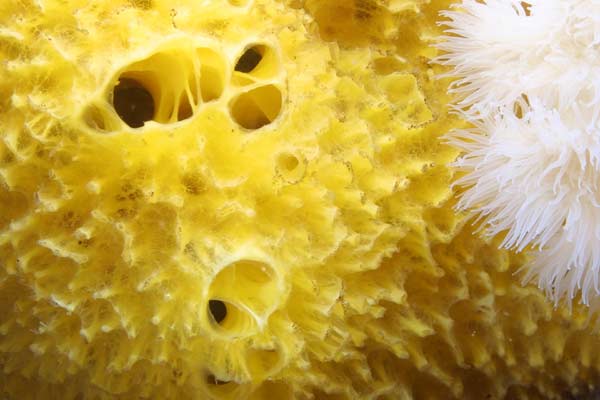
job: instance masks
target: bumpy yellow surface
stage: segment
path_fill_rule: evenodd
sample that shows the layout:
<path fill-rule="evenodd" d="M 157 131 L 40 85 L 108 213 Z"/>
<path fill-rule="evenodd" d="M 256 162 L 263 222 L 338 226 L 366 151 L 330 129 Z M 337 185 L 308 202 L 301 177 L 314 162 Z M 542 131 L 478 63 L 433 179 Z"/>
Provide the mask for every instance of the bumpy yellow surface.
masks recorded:
<path fill-rule="evenodd" d="M 525 260 L 479 240 L 462 218 L 452 212 L 451 171 L 445 166 L 457 156 L 439 137 L 461 123 L 447 114 L 446 82 L 433 79 L 437 12 L 449 2 L 420 0 L 291 1 L 159 0 L 112 1 L 4 0 L 0 2 L 0 398 L 5 399 L 395 399 L 443 399 L 554 398 L 591 391 L 600 366 L 600 341 L 586 324 L 585 311 L 554 309 L 535 287 L 521 288 L 513 274 Z M 150 94 L 154 107 L 144 127 L 130 128 L 115 110 L 120 82 L 136 83 Z M 209 306 L 210 301 L 226 308 L 226 317 Z M 256 62 L 240 62 L 245 53 Z"/>

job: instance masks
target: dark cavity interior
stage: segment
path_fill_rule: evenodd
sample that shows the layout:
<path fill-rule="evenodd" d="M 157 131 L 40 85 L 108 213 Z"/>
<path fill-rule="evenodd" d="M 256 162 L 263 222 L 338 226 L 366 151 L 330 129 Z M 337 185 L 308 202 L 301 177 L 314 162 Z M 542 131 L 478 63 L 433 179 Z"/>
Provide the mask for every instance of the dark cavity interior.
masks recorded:
<path fill-rule="evenodd" d="M 113 105 L 115 110 L 121 119 L 129 126 L 133 128 L 138 128 L 143 126 L 145 122 L 153 119 L 155 110 L 154 99 L 147 89 L 143 87 L 140 83 L 132 79 L 122 78 L 115 87 L 113 93 Z"/>
<path fill-rule="evenodd" d="M 263 56 L 257 47 L 251 47 L 245 51 L 239 59 L 235 67 L 235 71 L 246 73 L 248 73 L 255 69 L 262 59 Z"/>
<path fill-rule="evenodd" d="M 224 302 L 217 300 L 209 300 L 209 311 L 215 321 L 219 324 L 226 318 L 227 314 L 227 308 Z"/>

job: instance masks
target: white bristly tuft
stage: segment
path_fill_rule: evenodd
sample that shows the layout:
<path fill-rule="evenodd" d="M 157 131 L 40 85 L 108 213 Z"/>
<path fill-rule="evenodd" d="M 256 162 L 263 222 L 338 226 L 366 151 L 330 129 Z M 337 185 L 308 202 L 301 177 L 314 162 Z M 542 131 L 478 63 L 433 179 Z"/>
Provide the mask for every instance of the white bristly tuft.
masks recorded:
<path fill-rule="evenodd" d="M 520 251 L 531 245 L 536 257 L 524 269 L 525 282 L 535 278 L 556 302 L 564 298 L 570 302 L 579 292 L 585 304 L 600 295 L 600 0 L 528 0 L 528 5 L 516 0 L 464 0 L 452 10 L 445 12 L 447 31 L 438 47 L 445 52 L 437 61 L 453 69 L 448 75 L 457 78 L 450 90 L 457 96 L 456 106 L 473 125 L 474 129 L 450 132 L 447 141 L 462 150 L 463 154 L 453 165 L 464 174 L 455 184 L 466 188 L 458 204 L 458 209 L 471 210 L 483 220 L 483 230 L 489 236 L 506 233 L 502 246 Z"/>
<path fill-rule="evenodd" d="M 437 61 L 454 69 L 449 75 L 457 78 L 450 90 L 458 97 L 457 105 L 470 117 L 480 117 L 496 111 L 498 107 L 510 105 L 524 94 L 542 99 L 549 107 L 567 108 L 575 101 L 599 103 L 600 96 L 600 0 L 529 0 L 530 7 L 524 8 L 520 0 L 487 0 L 484 4 L 475 0 L 465 0 L 454 6 L 454 10 L 441 13 L 450 20 L 442 23 L 448 27 L 439 48 L 446 52 Z"/>

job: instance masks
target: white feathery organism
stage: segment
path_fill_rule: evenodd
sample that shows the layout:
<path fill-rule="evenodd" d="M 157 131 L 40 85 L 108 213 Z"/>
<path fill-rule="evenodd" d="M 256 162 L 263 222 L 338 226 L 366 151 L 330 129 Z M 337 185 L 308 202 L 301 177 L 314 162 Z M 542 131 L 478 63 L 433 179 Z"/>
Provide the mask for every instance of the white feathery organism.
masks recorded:
<path fill-rule="evenodd" d="M 453 68 L 451 75 L 457 78 L 450 90 L 458 97 L 457 105 L 472 119 L 497 111 L 498 107 L 510 105 L 524 94 L 537 97 L 546 102 L 548 107 L 567 108 L 574 102 L 599 104 L 600 95 L 600 0 L 529 0 L 527 8 L 519 0 L 488 0 L 484 3 L 474 0 L 464 0 L 452 9 L 441 14 L 450 20 L 444 23 L 448 28 L 439 48 L 446 52 L 437 61 Z"/>
<path fill-rule="evenodd" d="M 458 204 L 458 209 L 474 211 L 484 223 L 482 229 L 490 236 L 505 232 L 503 246 L 521 251 L 531 245 L 535 258 L 525 267 L 524 282 L 534 279 L 557 302 L 564 297 L 569 302 L 580 292 L 584 304 L 600 297 L 600 0 L 530 0 L 526 3 L 513 0 L 464 0 L 445 13 L 447 33 L 438 47 L 445 52 L 437 61 L 452 68 L 448 75 L 456 78 L 451 90 L 457 96 L 456 107 L 473 125 L 473 129 L 450 132 L 448 142 L 462 150 L 463 154 L 453 165 L 465 174 L 455 183 L 466 188 Z"/>

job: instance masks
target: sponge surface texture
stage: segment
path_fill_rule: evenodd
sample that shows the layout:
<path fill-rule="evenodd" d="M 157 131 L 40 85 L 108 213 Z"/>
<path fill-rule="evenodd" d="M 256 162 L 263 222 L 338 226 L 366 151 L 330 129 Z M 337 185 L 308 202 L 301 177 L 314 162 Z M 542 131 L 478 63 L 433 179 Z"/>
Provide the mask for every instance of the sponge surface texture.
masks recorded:
<path fill-rule="evenodd" d="M 554 398 L 590 392 L 598 378 L 600 344 L 583 308 L 554 308 L 536 287 L 522 287 L 512 274 L 527 261 L 521 256 L 497 249 L 499 242 L 479 239 L 464 216 L 453 212 L 452 171 L 448 166 L 459 153 L 439 138 L 465 123 L 449 113 L 448 80 L 435 78 L 443 69 L 434 65 L 438 13 L 450 5 L 447 1 L 405 0 L 374 1 L 164 0 L 101 1 L 11 0 L 0 2 L 0 397 L 6 399 L 443 399 Z"/>

